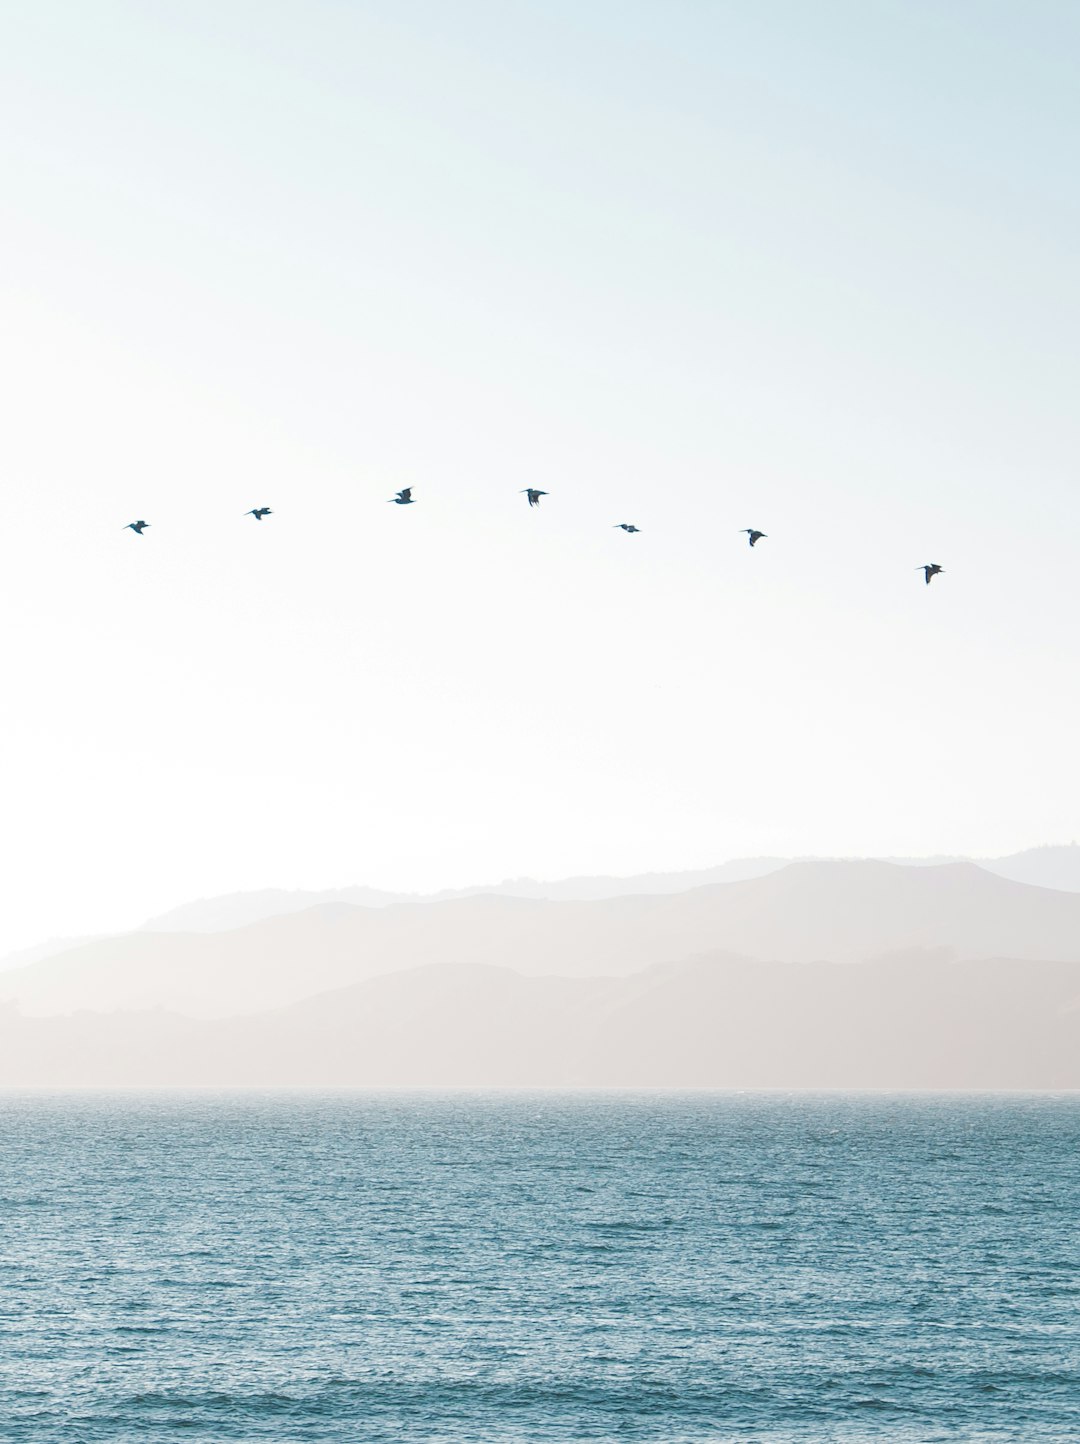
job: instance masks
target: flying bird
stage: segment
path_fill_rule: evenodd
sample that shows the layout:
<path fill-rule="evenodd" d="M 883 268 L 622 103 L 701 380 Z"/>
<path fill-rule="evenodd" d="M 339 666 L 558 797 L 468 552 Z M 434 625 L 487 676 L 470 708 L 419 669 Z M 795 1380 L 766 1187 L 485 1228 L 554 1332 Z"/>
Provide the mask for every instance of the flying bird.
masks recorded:
<path fill-rule="evenodd" d="M 258 507 L 249 511 L 246 515 L 254 516 L 257 521 L 261 521 L 263 517 L 273 514 L 269 507 Z"/>
<path fill-rule="evenodd" d="M 926 586 L 930 584 L 931 580 L 934 576 L 943 572 L 944 568 L 937 564 L 930 564 L 916 568 L 924 572 Z"/>
<path fill-rule="evenodd" d="M 545 491 L 532 488 L 522 489 L 521 494 L 526 494 L 529 506 L 534 507 L 539 506 L 541 497 L 548 495 Z"/>
<path fill-rule="evenodd" d="M 764 538 L 768 535 L 761 531 L 749 528 L 740 529 L 748 535 L 750 548 L 753 548 L 759 540 Z"/>
<path fill-rule="evenodd" d="M 144 520 L 138 520 L 125 525 L 124 529 L 130 529 L 138 535 L 142 536 L 144 529 L 148 527 L 149 523 Z"/>
<path fill-rule="evenodd" d="M 623 523 L 615 524 L 614 529 L 621 529 L 628 533 L 636 533 L 641 530 L 635 525 Z"/>
<path fill-rule="evenodd" d="M 414 500 L 411 494 L 412 488 L 408 487 L 399 491 L 394 498 L 389 499 L 393 504 L 404 505 L 412 504 Z"/>

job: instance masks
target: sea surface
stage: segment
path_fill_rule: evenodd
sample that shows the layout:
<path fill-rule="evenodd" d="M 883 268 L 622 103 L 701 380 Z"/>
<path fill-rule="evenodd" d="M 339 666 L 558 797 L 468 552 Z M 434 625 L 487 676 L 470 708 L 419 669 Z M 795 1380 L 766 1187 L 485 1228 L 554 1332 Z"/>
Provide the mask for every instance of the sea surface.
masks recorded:
<path fill-rule="evenodd" d="M 446 1441 L 695 1441 L 918 1441 L 1066 1441 L 1080 1439 L 1080 1096 L 531 1094 L 0 1093 L 0 1439 L 5 1444 L 152 1444 L 156 1441 Z"/>

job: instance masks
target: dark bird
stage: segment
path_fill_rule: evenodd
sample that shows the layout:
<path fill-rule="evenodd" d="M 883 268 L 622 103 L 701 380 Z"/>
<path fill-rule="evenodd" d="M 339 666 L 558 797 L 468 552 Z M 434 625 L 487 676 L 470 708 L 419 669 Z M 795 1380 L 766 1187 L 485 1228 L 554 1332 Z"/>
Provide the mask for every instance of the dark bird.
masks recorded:
<path fill-rule="evenodd" d="M 244 514 L 254 516 L 257 521 L 261 521 L 262 518 L 273 513 L 269 507 L 258 507 Z"/>
<path fill-rule="evenodd" d="M 635 525 L 622 523 L 620 524 L 615 524 L 615 529 L 621 529 L 628 533 L 636 533 L 641 530 Z"/>
<path fill-rule="evenodd" d="M 944 568 L 937 564 L 929 564 L 916 569 L 924 572 L 926 586 L 930 584 L 931 580 L 934 576 L 943 572 Z"/>
<path fill-rule="evenodd" d="M 389 499 L 393 504 L 404 505 L 412 504 L 414 500 L 411 495 L 412 487 L 407 487 L 398 492 L 394 498 Z"/>
<path fill-rule="evenodd" d="M 759 540 L 764 538 L 768 535 L 756 529 L 747 528 L 740 530 L 748 534 L 750 547 L 753 548 Z"/>
<path fill-rule="evenodd" d="M 540 498 L 549 494 L 542 490 L 531 488 L 523 489 L 522 494 L 526 494 L 529 506 L 534 507 L 539 506 Z"/>
<path fill-rule="evenodd" d="M 138 520 L 126 525 L 123 529 L 130 529 L 141 537 L 146 527 L 150 524 L 144 520 Z"/>

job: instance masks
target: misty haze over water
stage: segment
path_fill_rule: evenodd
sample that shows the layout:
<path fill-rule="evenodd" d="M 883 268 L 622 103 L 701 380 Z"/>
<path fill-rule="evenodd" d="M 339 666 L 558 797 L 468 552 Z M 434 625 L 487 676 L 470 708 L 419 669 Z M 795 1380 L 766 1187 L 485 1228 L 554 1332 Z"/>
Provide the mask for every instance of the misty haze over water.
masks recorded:
<path fill-rule="evenodd" d="M 991 870 L 971 863 L 823 861 L 734 865 L 736 880 L 596 897 L 597 880 L 561 885 L 549 897 L 473 892 L 424 899 L 352 901 L 272 894 L 200 903 L 136 932 L 47 950 L 0 973 L 0 1082 L 17 1086 L 613 1086 L 843 1088 L 1080 1088 L 1080 892 L 1011 880 L 1003 871 L 1066 873 L 1079 848 L 1021 854 Z M 256 921 L 238 921 L 253 906 L 263 908 Z"/>

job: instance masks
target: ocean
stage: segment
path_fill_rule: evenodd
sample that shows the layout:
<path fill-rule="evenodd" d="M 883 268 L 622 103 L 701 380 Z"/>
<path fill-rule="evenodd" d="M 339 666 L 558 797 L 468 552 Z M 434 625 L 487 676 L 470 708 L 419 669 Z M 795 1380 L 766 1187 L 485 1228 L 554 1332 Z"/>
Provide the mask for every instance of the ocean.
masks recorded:
<path fill-rule="evenodd" d="M 1050 1441 L 1080 1439 L 1080 1096 L 945 1096 L 737 1094 L 107 1093 L 0 1093 L 0 1439 L 5 1444 L 153 1444 L 157 1441 L 440 1441 L 656 1441 L 663 1444 Z"/>

